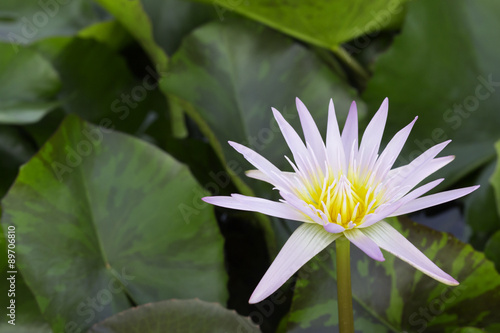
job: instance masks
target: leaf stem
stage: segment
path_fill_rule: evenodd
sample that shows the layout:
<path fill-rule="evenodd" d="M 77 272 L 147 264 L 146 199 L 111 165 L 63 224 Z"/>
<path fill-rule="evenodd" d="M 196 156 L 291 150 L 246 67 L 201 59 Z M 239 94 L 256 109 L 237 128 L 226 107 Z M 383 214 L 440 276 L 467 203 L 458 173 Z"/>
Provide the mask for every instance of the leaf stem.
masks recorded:
<path fill-rule="evenodd" d="M 341 333 L 354 333 L 354 327 L 351 284 L 350 263 L 350 243 L 348 239 L 344 237 L 340 237 L 335 241 L 336 245 L 336 257 L 337 279 L 338 310 L 339 324 L 339 329 Z"/>
<path fill-rule="evenodd" d="M 312 46 L 312 50 L 317 54 L 320 59 L 324 61 L 327 65 L 328 66 L 345 81 L 347 81 L 347 77 L 346 73 L 341 64 L 339 59 L 337 57 L 333 56 L 330 50 L 317 46 Z"/>
<path fill-rule="evenodd" d="M 366 82 L 370 77 L 370 74 L 341 46 L 332 49 L 332 52 L 346 65 L 357 74 L 359 78 Z"/>

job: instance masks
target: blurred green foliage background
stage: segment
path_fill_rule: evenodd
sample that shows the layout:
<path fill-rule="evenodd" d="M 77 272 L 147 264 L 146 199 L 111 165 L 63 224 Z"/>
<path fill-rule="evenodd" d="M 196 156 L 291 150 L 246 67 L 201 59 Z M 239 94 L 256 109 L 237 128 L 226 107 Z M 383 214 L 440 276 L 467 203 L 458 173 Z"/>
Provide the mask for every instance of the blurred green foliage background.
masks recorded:
<path fill-rule="evenodd" d="M 271 188 L 243 175 L 251 166 L 227 144 L 228 139 L 248 145 L 283 169 L 289 169 L 283 156 L 289 152 L 270 111 L 273 106 L 298 129 L 294 100 L 297 96 L 307 105 L 324 135 L 328 101 L 333 98 L 340 123 L 345 120 L 350 102 L 357 100 L 361 123 L 365 125 L 386 96 L 390 102 L 385 141 L 416 116 L 420 117 L 397 164 L 405 164 L 436 143 L 452 139 L 445 152 L 457 158 L 435 177 L 447 177 L 438 190 L 480 183 L 481 188 L 465 199 L 391 222 L 434 262 L 461 282 L 460 286 L 452 289 L 429 278 L 392 256 L 378 264 L 353 248 L 353 284 L 355 323 L 358 332 L 500 332 L 500 170 L 498 163 L 500 140 L 500 2 L 493 0 L 337 0 L 333 1 L 205 0 L 194 2 L 179 0 L 2 0 L 0 7 L 0 185 L 3 235 L 0 240 L 1 309 L 0 332 L 337 332 L 334 249 L 328 247 L 267 301 L 249 306 L 248 298 L 269 264 L 297 224 L 250 213 L 212 208 L 199 199 L 209 193 L 224 195 L 237 192 L 277 199 Z M 10 310 L 11 299 L 15 299 L 15 326 L 8 323 Z M 15 251 L 15 265 L 8 261 L 8 249 Z M 6 280 L 16 270 L 14 287 Z"/>

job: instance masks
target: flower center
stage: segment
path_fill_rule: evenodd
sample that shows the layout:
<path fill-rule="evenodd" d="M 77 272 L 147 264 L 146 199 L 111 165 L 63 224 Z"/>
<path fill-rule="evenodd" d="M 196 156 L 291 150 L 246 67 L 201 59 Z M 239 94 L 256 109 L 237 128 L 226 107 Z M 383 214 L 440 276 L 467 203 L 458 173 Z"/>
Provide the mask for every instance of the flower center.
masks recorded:
<path fill-rule="evenodd" d="M 301 198 L 308 204 L 317 210 L 318 216 L 325 215 L 330 223 L 335 223 L 349 229 L 362 224 L 363 220 L 365 216 L 374 212 L 376 208 L 380 205 L 383 198 L 383 191 L 379 191 L 378 185 L 368 181 L 362 181 L 351 173 L 349 178 L 344 175 L 341 175 L 335 178 L 331 177 L 325 177 L 322 184 L 318 182 L 311 186 L 307 186 L 307 190 L 301 193 Z"/>

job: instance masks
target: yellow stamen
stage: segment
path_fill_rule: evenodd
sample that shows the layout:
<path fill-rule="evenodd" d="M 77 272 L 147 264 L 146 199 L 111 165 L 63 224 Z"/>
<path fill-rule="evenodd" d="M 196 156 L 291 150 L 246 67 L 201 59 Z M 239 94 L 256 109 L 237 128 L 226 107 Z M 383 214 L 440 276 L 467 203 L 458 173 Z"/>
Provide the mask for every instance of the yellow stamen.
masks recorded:
<path fill-rule="evenodd" d="M 332 173 L 327 171 L 325 176 L 322 182 L 318 181 L 316 177 L 312 177 L 312 183 L 304 180 L 302 190 L 297 191 L 298 196 L 312 207 L 323 212 L 327 216 L 330 223 L 335 223 L 347 228 L 358 226 L 362 223 L 366 215 L 373 213 L 383 200 L 383 192 L 382 185 L 376 182 L 374 177 L 369 174 L 364 177 L 360 177 L 351 168 L 347 175 L 340 174 L 335 177 Z"/>

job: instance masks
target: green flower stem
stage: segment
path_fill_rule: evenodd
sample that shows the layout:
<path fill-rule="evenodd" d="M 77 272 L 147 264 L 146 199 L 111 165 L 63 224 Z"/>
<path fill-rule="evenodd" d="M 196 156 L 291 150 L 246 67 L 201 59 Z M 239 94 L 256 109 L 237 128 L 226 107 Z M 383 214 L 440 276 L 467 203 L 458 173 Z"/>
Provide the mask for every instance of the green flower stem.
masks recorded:
<path fill-rule="evenodd" d="M 336 256 L 337 278 L 338 311 L 339 323 L 339 329 L 341 333 L 353 333 L 354 331 L 353 311 L 352 300 L 351 278 L 350 269 L 350 243 L 348 239 L 344 237 L 340 237 L 335 241 L 336 245 Z"/>

